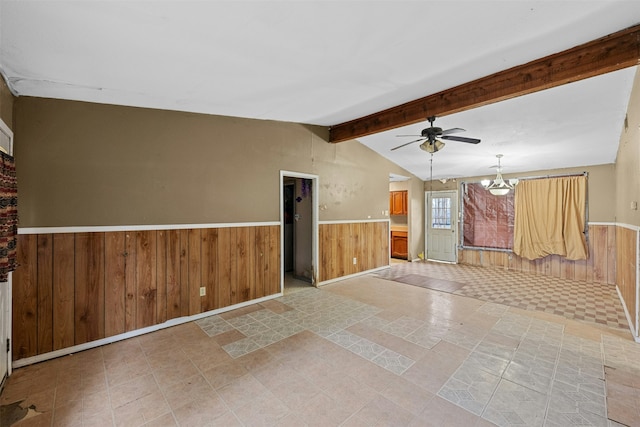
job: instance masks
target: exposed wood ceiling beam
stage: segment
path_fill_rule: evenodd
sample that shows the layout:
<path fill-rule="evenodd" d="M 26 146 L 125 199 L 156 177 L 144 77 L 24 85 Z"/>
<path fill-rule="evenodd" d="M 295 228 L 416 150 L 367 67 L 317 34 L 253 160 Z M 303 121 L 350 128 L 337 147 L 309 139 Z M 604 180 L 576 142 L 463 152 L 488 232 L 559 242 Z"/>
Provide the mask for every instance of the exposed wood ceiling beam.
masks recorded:
<path fill-rule="evenodd" d="M 588 78 L 636 65 L 640 62 L 640 24 L 564 51 L 506 70 L 376 113 L 331 127 L 329 141 L 334 143 L 349 140 L 426 120 L 430 116 L 443 116 L 475 108 L 504 100 Z"/>

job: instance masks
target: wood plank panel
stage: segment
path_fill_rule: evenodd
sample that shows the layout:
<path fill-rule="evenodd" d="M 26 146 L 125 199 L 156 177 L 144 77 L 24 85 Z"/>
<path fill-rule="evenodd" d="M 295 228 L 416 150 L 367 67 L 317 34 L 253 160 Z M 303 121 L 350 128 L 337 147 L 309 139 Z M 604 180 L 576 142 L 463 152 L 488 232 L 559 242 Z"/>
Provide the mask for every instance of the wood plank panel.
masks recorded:
<path fill-rule="evenodd" d="M 511 260 L 510 258 L 509 268 L 514 270 L 517 271 L 522 271 L 522 258 L 514 254 L 511 254 Z"/>
<path fill-rule="evenodd" d="M 552 255 L 550 258 L 550 276 L 553 277 L 559 278 L 561 273 L 561 257 L 558 255 Z"/>
<path fill-rule="evenodd" d="M 201 257 L 202 253 L 201 244 L 201 229 L 190 229 L 188 239 L 189 251 L 188 266 L 189 294 L 189 315 L 192 315 L 200 313 L 201 307 L 200 298 L 201 298 L 199 294 L 202 281 L 201 278 Z"/>
<path fill-rule="evenodd" d="M 179 252 L 180 262 L 180 311 L 182 316 L 188 316 L 190 313 L 190 308 L 191 294 L 189 277 L 190 267 L 190 249 L 189 242 L 190 230 L 181 230 L 178 232 L 179 236 L 180 254 Z"/>
<path fill-rule="evenodd" d="M 377 222 L 374 226 L 374 232 L 372 242 L 374 246 L 373 250 L 375 263 L 374 266 L 375 268 L 389 265 L 390 261 L 390 254 L 388 253 L 390 245 L 390 238 L 388 234 L 389 227 L 389 223 L 385 222 Z"/>
<path fill-rule="evenodd" d="M 168 240 L 168 230 L 158 230 L 156 233 L 156 290 L 156 323 L 164 323 L 167 319 L 167 294 L 168 290 L 167 277 L 167 262 Z"/>
<path fill-rule="evenodd" d="M 337 242 L 335 232 L 336 228 L 329 224 L 322 224 L 321 228 L 323 236 L 320 240 L 320 254 L 321 270 L 322 272 L 320 280 L 325 281 L 337 277 L 335 268 L 336 264 L 335 260 L 337 255 Z"/>
<path fill-rule="evenodd" d="M 607 226 L 607 277 L 606 284 L 616 284 L 616 234 L 615 226 Z"/>
<path fill-rule="evenodd" d="M 137 315 L 137 300 L 136 277 L 137 242 L 137 232 L 126 232 L 125 235 L 125 316 L 125 331 L 131 331 L 136 329 Z"/>
<path fill-rule="evenodd" d="M 523 272 L 534 273 L 535 271 L 535 263 L 533 260 L 525 259 L 527 258 L 522 258 L 522 270 Z"/>
<path fill-rule="evenodd" d="M 57 350 L 73 346 L 75 341 L 75 236 L 71 233 L 64 233 L 53 235 L 53 264 L 55 267 L 53 271 L 53 285 L 54 289 L 53 302 L 53 349 Z"/>
<path fill-rule="evenodd" d="M 53 351 L 53 244 L 53 236 L 50 234 L 43 234 L 37 236 L 37 261 L 38 313 L 37 317 L 38 321 L 38 354 Z"/>
<path fill-rule="evenodd" d="M 587 281 L 587 262 L 584 260 L 580 260 L 578 261 L 574 261 L 574 276 L 573 280 L 582 281 Z"/>
<path fill-rule="evenodd" d="M 167 320 L 180 317 L 182 315 L 181 310 L 181 252 L 180 241 L 181 235 L 179 230 L 168 230 L 166 233 L 166 316 Z"/>
<path fill-rule="evenodd" d="M 586 276 L 584 280 L 589 283 L 593 283 L 594 279 L 594 258 L 595 253 L 594 248 L 594 239 L 590 237 L 587 241 L 588 249 L 588 257 L 585 261 L 585 272 Z M 593 227 L 589 227 L 589 233 L 594 232 Z"/>
<path fill-rule="evenodd" d="M 592 270 L 592 282 L 601 283 L 607 283 L 607 264 L 608 258 L 607 251 L 608 247 L 607 238 L 607 226 L 601 226 L 599 227 L 590 227 L 590 238 L 591 242 L 590 246 L 593 269 Z"/>
<path fill-rule="evenodd" d="M 390 228 L 389 230 L 390 225 L 387 221 L 383 223 L 380 223 L 381 236 L 382 240 L 380 244 L 380 248 L 382 248 L 380 252 L 381 257 L 379 261 L 379 267 L 389 265 L 390 259 Z"/>
<path fill-rule="evenodd" d="M 201 286 L 205 288 L 206 295 L 201 298 L 201 312 L 209 311 L 218 308 L 218 293 L 217 289 L 218 285 L 218 233 L 217 229 L 207 229 L 201 231 L 201 237 L 202 241 L 201 246 L 202 253 L 201 260 L 201 274 L 202 282 Z"/>
<path fill-rule="evenodd" d="M 637 297 L 636 280 L 636 271 L 635 266 L 637 258 L 636 247 L 636 242 L 638 238 L 637 232 L 623 227 L 616 227 L 616 250 L 617 254 L 616 261 L 616 283 L 621 294 L 627 311 L 632 317 L 632 321 L 636 322 L 635 315 L 637 312 L 636 301 Z"/>
<path fill-rule="evenodd" d="M 280 226 L 271 226 L 269 234 L 269 246 L 268 250 L 269 256 L 268 268 L 269 272 L 268 287 L 268 295 L 272 295 L 281 292 L 281 231 Z"/>
<path fill-rule="evenodd" d="M 339 262 L 337 266 L 339 277 L 345 276 L 350 273 L 349 266 L 351 263 L 351 247 L 350 224 L 346 223 L 338 225 L 338 240 L 340 255 Z"/>
<path fill-rule="evenodd" d="M 561 260 L 561 278 L 567 279 L 570 280 L 575 280 L 575 262 L 567 259 L 563 257 Z"/>
<path fill-rule="evenodd" d="M 232 299 L 232 284 L 235 281 L 232 278 L 233 265 L 235 264 L 235 258 L 232 254 L 232 246 L 231 242 L 232 236 L 232 229 L 228 228 L 222 228 L 218 230 L 217 252 L 218 254 L 218 284 L 217 297 L 219 305 L 222 307 L 230 306 Z"/>
<path fill-rule="evenodd" d="M 378 267 L 377 263 L 376 254 L 376 249 L 380 250 L 378 246 L 377 248 L 374 243 L 376 240 L 376 235 L 377 223 L 371 223 L 369 224 L 363 224 L 364 242 L 368 242 L 366 244 L 362 245 L 363 249 L 363 258 L 365 262 L 361 267 L 364 270 L 369 270 Z"/>
<path fill-rule="evenodd" d="M 105 234 L 105 337 L 113 336 L 126 332 L 125 319 L 126 315 L 125 308 L 126 293 L 125 272 L 125 232 L 110 232 Z"/>
<path fill-rule="evenodd" d="M 348 258 L 349 274 L 354 274 L 358 272 L 361 267 L 364 260 L 364 256 L 361 249 L 365 246 L 362 243 L 363 236 L 362 235 L 361 223 L 352 223 L 349 228 L 350 238 L 350 246 L 351 250 Z M 356 264 L 353 263 L 353 258 L 356 258 Z"/>
<path fill-rule="evenodd" d="M 76 233 L 75 239 L 75 344 L 80 344 L 104 338 L 104 247 L 104 233 Z"/>
<path fill-rule="evenodd" d="M 14 360 L 37 355 L 37 328 L 38 300 L 37 293 L 38 289 L 37 282 L 37 235 L 18 235 L 17 248 L 16 254 L 18 266 L 13 275 L 14 284 L 12 298 L 13 296 L 12 330 L 13 352 L 12 356 Z"/>
<path fill-rule="evenodd" d="M 142 328 L 156 324 L 157 306 L 157 293 L 156 270 L 157 248 L 157 233 L 154 229 L 150 231 L 137 231 L 136 246 L 136 266 L 135 270 L 136 290 L 136 329 Z"/>
<path fill-rule="evenodd" d="M 268 272 L 267 267 L 269 258 L 268 253 L 269 227 L 265 226 L 255 227 L 255 250 L 254 254 L 255 260 L 255 273 L 254 286 L 255 294 L 254 298 L 259 298 L 266 295 L 265 289 L 265 285 L 268 281 Z"/>
<path fill-rule="evenodd" d="M 237 269 L 236 270 L 236 298 L 231 300 L 233 304 L 248 301 L 250 298 L 250 285 L 249 281 L 251 276 L 250 270 L 252 265 L 251 260 L 250 231 L 248 227 L 238 227 L 236 230 L 235 253 Z"/>

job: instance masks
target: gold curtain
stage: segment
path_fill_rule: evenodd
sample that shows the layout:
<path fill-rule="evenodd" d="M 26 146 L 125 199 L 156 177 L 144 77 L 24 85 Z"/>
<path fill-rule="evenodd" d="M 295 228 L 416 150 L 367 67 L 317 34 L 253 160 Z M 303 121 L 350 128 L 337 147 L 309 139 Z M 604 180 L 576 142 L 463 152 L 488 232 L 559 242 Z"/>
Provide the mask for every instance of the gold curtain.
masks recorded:
<path fill-rule="evenodd" d="M 523 180 L 517 185 L 515 195 L 514 243 L 513 250 L 515 254 L 531 260 L 544 257 L 553 254 L 557 254 L 572 260 L 587 259 L 588 255 L 585 234 L 586 198 L 587 176 L 573 176 L 533 180 Z"/>

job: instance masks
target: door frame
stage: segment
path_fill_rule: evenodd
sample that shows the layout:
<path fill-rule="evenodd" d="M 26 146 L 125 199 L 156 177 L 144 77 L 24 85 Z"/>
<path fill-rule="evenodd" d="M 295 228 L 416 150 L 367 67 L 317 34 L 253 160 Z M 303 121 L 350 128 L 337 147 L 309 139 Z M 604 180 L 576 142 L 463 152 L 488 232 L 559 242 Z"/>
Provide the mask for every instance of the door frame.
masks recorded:
<path fill-rule="evenodd" d="M 279 185 L 280 203 L 279 207 L 280 219 L 280 285 L 281 293 L 284 293 L 284 201 L 284 181 L 286 177 L 308 179 L 312 181 L 311 201 L 312 211 L 311 251 L 312 255 L 312 266 L 313 270 L 312 279 L 312 286 L 317 287 L 319 282 L 317 277 L 319 269 L 318 256 L 318 215 L 319 205 L 318 201 L 319 181 L 319 176 L 317 175 L 291 171 L 280 170 L 280 181 Z"/>
<path fill-rule="evenodd" d="M 454 236 L 452 240 L 452 249 L 455 256 L 455 261 L 448 261 L 432 259 L 431 261 L 447 263 L 458 263 L 458 253 L 457 246 L 458 248 L 459 228 L 460 220 L 459 193 L 457 189 L 453 189 L 451 190 L 425 191 L 425 246 L 424 259 L 429 261 L 429 253 L 428 249 L 430 236 L 431 212 L 431 202 L 432 196 L 444 193 L 453 193 L 456 206 L 455 217 L 452 217 L 452 225 L 454 232 Z"/>
<path fill-rule="evenodd" d="M 0 377 L 0 392 L 4 384 L 4 380 L 12 374 L 12 349 L 13 345 L 12 336 L 12 272 L 9 272 L 7 282 L 0 283 L 0 292 L 6 292 L 6 307 L 0 306 L 0 315 L 3 319 L 3 322 L 0 322 L 0 327 L 4 323 L 5 331 L 0 332 L 0 336 L 4 337 L 6 334 L 6 338 L 10 344 L 6 353 L 7 360 L 6 373 L 6 378 Z M 8 155 L 13 155 L 14 136 L 13 132 L 5 122 L 0 118 L 0 131 L 9 137 Z M 0 351 L 5 352 L 6 344 L 4 340 L 0 340 Z"/>

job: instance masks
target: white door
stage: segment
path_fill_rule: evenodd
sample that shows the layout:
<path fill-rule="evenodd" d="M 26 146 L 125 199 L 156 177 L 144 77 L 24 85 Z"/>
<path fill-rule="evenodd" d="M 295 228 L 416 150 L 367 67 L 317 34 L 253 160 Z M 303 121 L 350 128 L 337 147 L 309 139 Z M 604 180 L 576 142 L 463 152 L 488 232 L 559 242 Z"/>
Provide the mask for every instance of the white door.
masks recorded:
<path fill-rule="evenodd" d="M 457 262 L 457 249 L 456 245 L 457 239 L 458 218 L 457 207 L 457 191 L 440 191 L 436 192 L 427 192 L 425 197 L 426 203 L 426 240 L 425 259 L 449 262 Z"/>

